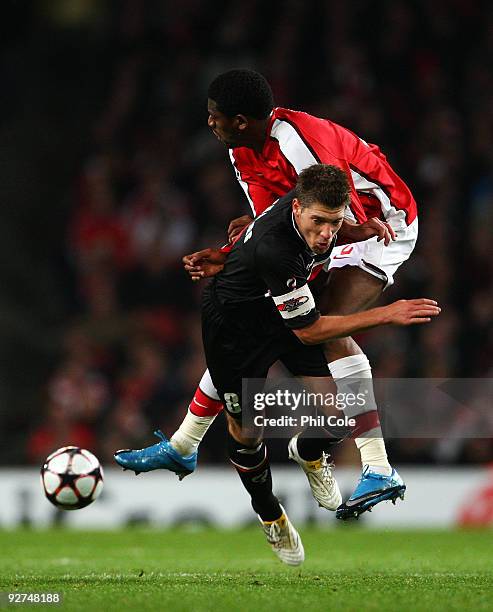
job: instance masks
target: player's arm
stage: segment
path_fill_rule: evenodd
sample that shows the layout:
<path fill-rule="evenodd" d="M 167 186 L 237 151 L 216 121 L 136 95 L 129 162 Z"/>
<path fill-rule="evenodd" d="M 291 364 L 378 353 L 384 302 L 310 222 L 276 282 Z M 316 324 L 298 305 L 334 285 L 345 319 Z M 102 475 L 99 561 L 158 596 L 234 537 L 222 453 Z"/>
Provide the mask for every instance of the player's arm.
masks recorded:
<path fill-rule="evenodd" d="M 247 173 L 240 174 L 233 155 L 230 150 L 231 160 L 238 180 L 246 195 L 254 216 L 244 215 L 231 221 L 228 227 L 228 243 L 219 249 L 209 248 L 184 256 L 182 260 L 186 271 L 190 274 L 192 280 L 196 281 L 214 276 L 223 269 L 225 260 L 233 245 L 254 218 L 266 210 L 277 198 L 269 188 L 255 182 Z"/>
<path fill-rule="evenodd" d="M 406 325 L 426 323 L 439 314 L 440 310 L 436 301 L 428 299 L 399 300 L 389 305 L 365 311 L 343 316 L 321 316 L 316 307 L 315 301 L 306 280 L 303 285 L 281 295 L 272 296 L 279 312 L 285 323 L 304 344 L 320 344 L 335 338 L 350 336 L 356 333 L 375 327 L 389 324 Z"/>
<path fill-rule="evenodd" d="M 228 241 L 231 243 L 240 235 L 243 229 L 247 226 L 253 221 L 253 217 L 249 215 L 244 215 L 240 217 L 233 219 L 230 223 L 227 231 L 228 237 Z"/>
<path fill-rule="evenodd" d="M 213 276 L 220 272 L 224 268 L 224 263 L 235 242 L 239 240 L 249 225 L 256 220 L 246 215 L 231 222 L 227 233 L 234 229 L 234 236 L 230 238 L 230 242 L 219 249 L 214 248 L 210 248 L 184 256 L 182 260 L 186 271 L 189 273 L 193 281 L 196 281 Z M 295 191 L 294 189 L 274 202 L 271 206 L 276 205 L 279 202 L 285 202 L 291 200 L 295 197 Z M 257 218 L 261 217 L 270 207 L 270 206 L 258 213 Z"/>
<path fill-rule="evenodd" d="M 389 305 L 345 316 L 321 316 L 314 322 L 302 328 L 292 330 L 304 344 L 318 344 L 334 338 L 348 336 L 375 327 L 390 324 L 405 326 L 430 322 L 432 317 L 437 316 L 440 312 L 437 302 L 430 299 L 423 298 L 408 300 L 399 300 Z"/>
<path fill-rule="evenodd" d="M 185 269 L 191 277 L 192 281 L 197 281 L 214 276 L 222 270 L 227 257 L 237 240 L 239 240 L 245 230 L 252 221 L 249 217 L 249 222 L 244 224 L 235 231 L 235 236 L 231 239 L 229 243 L 220 248 L 207 248 L 197 252 L 184 256 L 182 260 Z"/>
<path fill-rule="evenodd" d="M 334 338 L 349 336 L 373 327 L 390 324 L 403 325 L 426 323 L 439 314 L 440 310 L 435 300 L 427 299 L 399 300 L 389 305 L 344 316 L 321 316 L 306 279 L 303 263 L 299 256 L 292 256 L 289 244 L 278 243 L 265 237 L 256 248 L 256 267 L 269 288 L 273 300 L 284 322 L 304 344 L 320 344 Z"/>

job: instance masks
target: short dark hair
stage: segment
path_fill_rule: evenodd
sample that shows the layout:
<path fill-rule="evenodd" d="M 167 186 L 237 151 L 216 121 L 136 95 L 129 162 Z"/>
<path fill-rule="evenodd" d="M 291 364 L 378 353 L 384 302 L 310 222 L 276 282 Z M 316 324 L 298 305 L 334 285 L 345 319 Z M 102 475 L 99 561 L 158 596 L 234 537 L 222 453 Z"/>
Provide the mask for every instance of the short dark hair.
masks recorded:
<path fill-rule="evenodd" d="M 208 98 L 216 102 L 218 110 L 230 118 L 238 114 L 242 114 L 257 119 L 267 119 L 274 106 L 273 94 L 269 84 L 263 75 L 252 70 L 244 69 L 234 69 L 218 75 L 211 83 L 208 90 Z"/>
<path fill-rule="evenodd" d="M 323 164 L 316 164 L 306 168 L 299 174 L 296 186 L 296 196 L 302 206 L 309 206 L 314 203 L 318 202 L 330 209 L 335 209 L 347 204 L 349 202 L 350 186 L 348 178 L 345 172 L 336 166 Z"/>

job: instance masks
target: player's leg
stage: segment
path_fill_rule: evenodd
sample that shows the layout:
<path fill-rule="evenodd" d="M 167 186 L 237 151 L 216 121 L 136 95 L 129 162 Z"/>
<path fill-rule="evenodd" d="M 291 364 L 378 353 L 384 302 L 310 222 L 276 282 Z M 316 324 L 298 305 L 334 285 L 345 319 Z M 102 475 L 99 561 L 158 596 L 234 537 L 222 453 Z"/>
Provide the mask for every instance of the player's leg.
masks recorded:
<path fill-rule="evenodd" d="M 250 495 L 253 509 L 263 521 L 273 521 L 278 519 L 282 513 L 279 501 L 273 493 L 271 469 L 267 454 L 267 449 L 260 432 L 252 433 L 246 435 L 237 419 L 227 413 L 228 429 L 228 458 L 236 470 L 244 487 Z"/>
<path fill-rule="evenodd" d="M 288 447 L 289 458 L 298 463 L 306 475 L 314 498 L 320 506 L 332 511 L 336 510 L 342 501 L 340 490 L 333 472 L 334 464 L 329 460 L 333 447 L 341 441 L 340 432 L 329 432 L 321 427 L 307 427 L 300 433 L 294 436 L 290 441 Z M 311 391 L 316 391 L 316 385 L 322 380 L 322 384 L 327 382 L 329 373 L 324 354 L 319 346 L 310 346 L 302 345 L 293 337 L 290 348 L 279 359 L 292 375 L 298 377 L 306 377 Z"/>
<path fill-rule="evenodd" d="M 170 442 L 171 446 L 182 456 L 188 456 L 194 453 L 197 453 L 199 445 L 215 418 L 222 411 L 223 406 L 211 378 L 209 371 L 206 370 L 195 392 L 193 399 L 189 406 L 185 417 L 177 430 L 171 437 Z"/>
<path fill-rule="evenodd" d="M 342 498 L 338 484 L 333 472 L 334 464 L 331 460 L 331 448 L 340 441 L 333 440 L 319 427 L 316 432 L 313 428 L 306 428 L 305 430 L 291 439 L 288 446 L 289 458 L 299 464 L 307 477 L 313 497 L 318 502 L 319 506 L 334 512 L 341 504 Z"/>
<path fill-rule="evenodd" d="M 299 565 L 304 559 L 304 550 L 299 536 L 273 492 L 271 470 L 263 435 L 263 428 L 255 426 L 253 403 L 242 395 L 244 379 L 265 379 L 271 366 L 283 350 L 286 338 L 291 338 L 291 333 L 284 329 L 279 333 L 272 332 L 271 326 L 267 324 L 262 328 L 255 317 L 238 320 L 237 315 L 232 319 L 225 317 L 221 326 L 210 325 L 211 314 L 203 307 L 203 335 L 205 352 L 212 379 L 223 402 L 228 424 L 228 447 L 229 457 L 251 499 L 252 507 L 258 516 L 265 534 L 274 552 L 284 564 Z"/>
<path fill-rule="evenodd" d="M 234 417 L 227 413 L 228 427 L 228 452 L 230 461 L 237 472 L 244 487 L 250 496 L 252 506 L 259 518 L 265 535 L 273 551 L 281 561 L 289 565 L 300 565 L 304 559 L 304 548 L 300 537 L 273 491 L 272 475 L 266 446 L 261 436 L 245 435 L 238 420 L 238 411 Z"/>
<path fill-rule="evenodd" d="M 400 477 L 389 463 L 374 396 L 370 363 L 366 356 L 357 344 L 352 338 L 342 338 L 326 343 L 324 350 L 337 391 L 340 395 L 363 393 L 366 398 L 364 406 L 359 407 L 346 408 L 345 415 L 355 419 L 356 427 L 353 436 L 360 453 L 363 470 L 362 478 L 350 498 L 338 510 L 336 516 L 342 519 L 359 514 L 386 499 L 393 499 L 404 494 L 405 486 Z M 355 266 L 346 266 L 331 270 L 326 288 L 320 302 L 320 306 L 322 314 L 348 314 L 368 308 L 378 299 L 386 285 L 385 281 Z"/>
<path fill-rule="evenodd" d="M 343 394 L 355 391 L 355 385 L 365 387 L 360 390 L 368 398 L 360 410 L 345 411 L 347 415 L 356 419 L 357 428 L 362 435 L 354 440 L 360 451 L 363 465 L 371 465 L 387 476 L 392 472 L 387 458 L 374 397 L 370 363 L 358 344 L 350 337 L 333 340 L 325 344 L 324 350 L 332 376 L 337 388 L 337 392 Z M 331 270 L 325 290 L 319 300 L 319 307 L 323 315 L 345 315 L 364 310 L 371 306 L 381 295 L 385 287 L 386 281 L 368 273 L 355 266 L 346 266 Z"/>

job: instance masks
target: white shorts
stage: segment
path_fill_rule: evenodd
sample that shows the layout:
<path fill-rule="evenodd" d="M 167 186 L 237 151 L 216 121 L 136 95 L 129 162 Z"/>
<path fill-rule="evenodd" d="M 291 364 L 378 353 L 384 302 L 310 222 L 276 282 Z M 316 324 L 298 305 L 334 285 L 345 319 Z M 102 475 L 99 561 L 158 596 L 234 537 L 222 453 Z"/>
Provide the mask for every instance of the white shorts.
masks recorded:
<path fill-rule="evenodd" d="M 415 246 L 418 234 L 418 222 L 417 218 L 408 226 L 391 217 L 387 220 L 396 232 L 396 240 L 391 241 L 389 245 L 385 246 L 383 240 L 378 242 L 376 237 L 360 242 L 338 246 L 332 250 L 330 261 L 323 267 L 327 270 L 348 266 L 356 266 L 372 275 L 382 279 L 385 283 L 385 289 L 394 283 L 393 277 L 399 266 L 409 258 Z"/>

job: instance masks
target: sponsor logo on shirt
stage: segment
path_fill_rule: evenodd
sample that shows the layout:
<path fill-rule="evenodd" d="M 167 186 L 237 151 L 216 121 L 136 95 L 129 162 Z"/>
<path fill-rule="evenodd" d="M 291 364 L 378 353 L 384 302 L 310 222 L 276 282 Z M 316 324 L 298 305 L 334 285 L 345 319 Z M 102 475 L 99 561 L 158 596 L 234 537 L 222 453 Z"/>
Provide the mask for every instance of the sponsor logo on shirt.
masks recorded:
<path fill-rule="evenodd" d="M 294 311 L 301 307 L 304 304 L 308 302 L 310 296 L 297 296 L 299 297 L 292 298 L 287 300 L 282 303 L 277 305 L 277 307 L 280 312 L 284 312 L 289 313 Z"/>
<path fill-rule="evenodd" d="M 301 287 L 294 289 L 283 295 L 277 296 L 273 296 L 273 300 L 277 308 L 279 313 L 283 319 L 294 319 L 298 317 L 308 315 L 316 307 L 315 302 L 309 287 L 306 283 Z M 300 278 L 296 278 L 297 282 L 299 282 Z"/>

